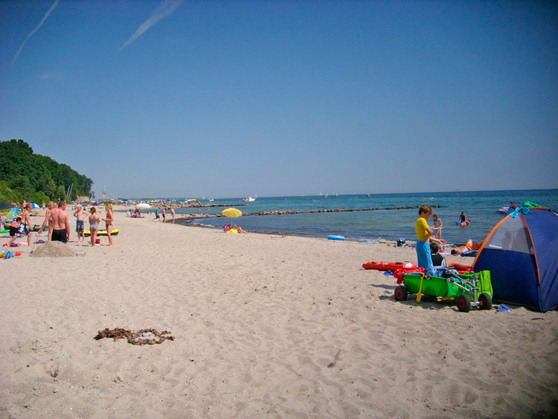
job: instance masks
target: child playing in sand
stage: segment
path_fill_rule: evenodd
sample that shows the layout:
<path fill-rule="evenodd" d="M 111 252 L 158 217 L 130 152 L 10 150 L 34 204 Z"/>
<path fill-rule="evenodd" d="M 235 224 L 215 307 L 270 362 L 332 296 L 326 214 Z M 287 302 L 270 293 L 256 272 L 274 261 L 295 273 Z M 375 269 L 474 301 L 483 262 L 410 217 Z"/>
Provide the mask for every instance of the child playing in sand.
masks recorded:
<path fill-rule="evenodd" d="M 416 249 L 419 267 L 425 268 L 425 273 L 434 274 L 434 266 L 432 261 L 430 245 L 430 240 L 442 244 L 447 244 L 444 240 L 432 237 L 433 230 L 429 227 L 427 221 L 429 217 L 433 212 L 431 207 L 423 203 L 419 208 L 419 217 L 416 222 L 416 228 L 417 238 Z"/>

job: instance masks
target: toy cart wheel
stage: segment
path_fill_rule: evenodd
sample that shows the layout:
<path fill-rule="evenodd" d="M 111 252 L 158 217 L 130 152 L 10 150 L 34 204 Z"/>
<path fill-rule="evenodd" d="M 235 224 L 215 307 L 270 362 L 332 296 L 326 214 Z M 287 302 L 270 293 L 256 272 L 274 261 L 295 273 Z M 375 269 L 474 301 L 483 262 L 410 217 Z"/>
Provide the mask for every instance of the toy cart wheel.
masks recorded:
<path fill-rule="evenodd" d="M 408 292 L 405 286 L 399 286 L 397 287 L 396 287 L 394 295 L 395 295 L 395 299 L 399 301 L 403 301 L 407 300 L 408 296 Z"/>
<path fill-rule="evenodd" d="M 459 297 L 457 302 L 459 311 L 464 312 L 469 312 L 471 307 L 471 300 L 469 296 L 470 295 L 464 294 Z"/>
<path fill-rule="evenodd" d="M 492 300 L 489 294 L 487 293 L 483 293 L 479 296 L 478 300 L 480 304 L 480 309 L 485 310 L 490 310 L 492 307 Z"/>

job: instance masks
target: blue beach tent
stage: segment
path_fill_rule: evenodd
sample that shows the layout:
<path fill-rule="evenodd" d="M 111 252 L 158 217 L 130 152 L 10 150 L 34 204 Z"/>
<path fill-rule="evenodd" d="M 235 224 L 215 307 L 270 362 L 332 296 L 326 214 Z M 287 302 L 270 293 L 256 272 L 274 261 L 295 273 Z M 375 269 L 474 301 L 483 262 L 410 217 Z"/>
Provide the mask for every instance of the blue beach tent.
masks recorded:
<path fill-rule="evenodd" d="M 543 312 L 554 309 L 558 307 L 558 214 L 544 207 L 536 208 L 518 207 L 512 203 L 507 214 L 492 230 L 482 244 L 474 263 L 474 271 L 490 270 L 495 301 L 518 304 Z"/>
<path fill-rule="evenodd" d="M 19 217 L 19 207 L 14 207 L 12 209 L 7 216 L 8 219 L 13 219 L 17 218 L 18 215 Z"/>

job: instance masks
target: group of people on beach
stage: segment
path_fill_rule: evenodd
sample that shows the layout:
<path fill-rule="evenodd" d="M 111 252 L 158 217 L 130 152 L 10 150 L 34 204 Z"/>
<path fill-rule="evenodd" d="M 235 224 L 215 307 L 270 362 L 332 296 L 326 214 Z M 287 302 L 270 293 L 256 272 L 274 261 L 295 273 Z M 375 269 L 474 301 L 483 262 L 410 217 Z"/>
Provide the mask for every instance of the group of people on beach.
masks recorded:
<path fill-rule="evenodd" d="M 107 235 L 109 242 L 109 246 L 113 245 L 112 233 L 114 218 L 113 211 L 111 203 L 105 206 L 106 218 L 101 219 L 95 207 L 90 207 L 88 219 L 90 226 L 90 233 L 91 245 L 94 246 L 97 242 L 97 235 L 99 228 L 99 224 L 101 220 L 105 222 L 106 226 Z M 84 223 L 87 214 L 81 205 L 77 205 L 74 214 L 76 218 L 76 231 L 78 234 L 78 242 L 82 241 L 85 242 Z"/>
<path fill-rule="evenodd" d="M 51 201 L 46 209 L 43 222 L 37 233 L 37 239 L 46 229 L 48 232 L 48 241 L 58 241 L 66 244 L 70 239 L 70 223 L 67 211 L 67 202 L 62 200 L 57 204 Z M 78 238 L 78 243 L 81 242 L 85 243 L 85 220 L 87 217 L 90 225 L 91 244 L 93 247 L 96 243 L 97 233 L 99 229 L 100 218 L 95 207 L 90 207 L 89 216 L 81 205 L 76 205 L 74 213 L 76 220 L 76 231 Z M 17 238 L 22 238 L 27 237 L 27 244 L 31 246 L 32 230 L 32 226 L 30 217 L 31 211 L 31 204 L 25 203 L 21 212 L 21 215 L 17 217 L 10 227 L 15 230 L 12 238 L 6 245 L 11 246 Z M 113 246 L 112 231 L 114 217 L 111 203 L 105 206 L 106 214 L 106 218 L 101 219 L 106 223 L 107 236 L 109 241 L 109 246 Z"/>
<path fill-rule="evenodd" d="M 113 246 L 113 241 L 112 234 L 114 218 L 112 206 L 111 204 L 105 204 L 106 218 L 100 218 L 95 207 L 90 207 L 88 219 L 90 226 L 90 233 L 91 245 L 94 246 L 97 242 L 97 234 L 99 230 L 99 224 L 101 220 L 105 222 L 107 235 L 109 242 L 109 246 Z M 73 215 L 76 217 L 76 231 L 78 234 L 78 242 L 85 242 L 84 223 L 87 214 L 84 208 L 78 204 Z"/>
<path fill-rule="evenodd" d="M 129 209 L 128 212 L 128 216 L 132 218 L 143 218 L 143 216 L 140 211 L 139 206 L 138 208 L 136 205 L 135 210 Z"/>
<path fill-rule="evenodd" d="M 228 224 L 223 227 L 225 233 L 233 233 L 235 232 L 241 234 L 245 234 L 248 232 L 244 230 L 239 226 L 235 225 Z"/>
<path fill-rule="evenodd" d="M 157 207 L 154 212 L 155 216 L 155 220 L 166 222 L 166 215 L 168 210 L 171 214 L 173 224 L 175 221 L 175 211 L 173 207 L 172 206 L 170 207 L 161 207 L 163 208 Z"/>
<path fill-rule="evenodd" d="M 17 217 L 12 223 L 10 227 L 11 232 L 15 232 L 12 238 L 8 243 L 7 246 L 11 246 L 15 239 L 19 237 L 27 237 L 28 245 L 32 244 L 31 243 L 31 222 L 30 217 L 31 209 L 31 204 L 25 202 L 22 207 L 21 215 Z"/>
<path fill-rule="evenodd" d="M 433 225 L 432 229 L 433 231 L 432 235 L 437 239 L 442 239 L 442 232 L 443 224 L 441 218 L 437 215 L 439 214 L 432 214 Z M 462 211 L 458 218 L 458 224 L 463 224 L 467 222 L 467 217 L 465 213 L 463 212 Z"/>

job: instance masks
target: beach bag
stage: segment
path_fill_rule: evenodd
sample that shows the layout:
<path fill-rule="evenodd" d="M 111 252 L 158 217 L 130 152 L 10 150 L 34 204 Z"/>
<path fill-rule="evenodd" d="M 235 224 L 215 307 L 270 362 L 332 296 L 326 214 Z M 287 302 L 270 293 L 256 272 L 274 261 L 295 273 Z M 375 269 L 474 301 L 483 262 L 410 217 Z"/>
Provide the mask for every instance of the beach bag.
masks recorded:
<path fill-rule="evenodd" d="M 489 270 L 485 270 L 480 272 L 474 273 L 478 276 L 478 281 L 477 285 L 480 289 L 480 293 L 485 293 L 489 294 L 492 299 L 493 297 L 493 290 L 491 282 L 490 272 Z"/>

